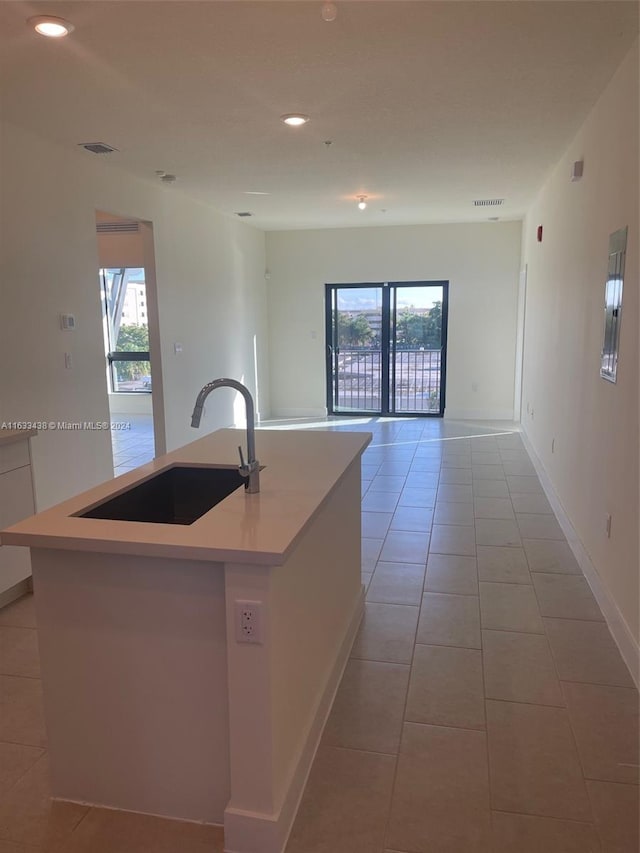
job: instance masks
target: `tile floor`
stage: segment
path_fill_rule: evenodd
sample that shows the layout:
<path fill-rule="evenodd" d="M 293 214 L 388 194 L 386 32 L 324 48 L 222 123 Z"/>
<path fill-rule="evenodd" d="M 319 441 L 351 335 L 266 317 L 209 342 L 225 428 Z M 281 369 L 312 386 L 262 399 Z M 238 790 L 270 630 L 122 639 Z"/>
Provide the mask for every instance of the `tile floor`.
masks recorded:
<path fill-rule="evenodd" d="M 152 460 L 155 454 L 153 418 L 149 415 L 126 414 L 128 415 L 112 415 L 112 421 L 129 424 L 127 429 L 111 431 L 114 465 L 114 475 L 118 476 Z"/>
<path fill-rule="evenodd" d="M 367 589 L 366 613 L 332 709 L 286 853 L 605 853 L 639 853 L 638 694 L 548 502 L 518 433 L 438 420 L 399 420 L 333 427 L 374 430 L 374 439 L 363 459 L 362 576 Z"/>
<path fill-rule="evenodd" d="M 355 420 L 316 424 L 319 428 L 372 430 L 375 437 L 363 460 L 362 569 L 367 592 L 366 616 L 353 647 L 312 771 L 286 852 L 295 853 L 638 853 L 638 695 L 554 516 L 517 433 L 476 425 L 429 420 Z M 221 829 L 50 801 L 33 600 L 27 597 L 0 612 L 0 853 L 222 853 Z"/>

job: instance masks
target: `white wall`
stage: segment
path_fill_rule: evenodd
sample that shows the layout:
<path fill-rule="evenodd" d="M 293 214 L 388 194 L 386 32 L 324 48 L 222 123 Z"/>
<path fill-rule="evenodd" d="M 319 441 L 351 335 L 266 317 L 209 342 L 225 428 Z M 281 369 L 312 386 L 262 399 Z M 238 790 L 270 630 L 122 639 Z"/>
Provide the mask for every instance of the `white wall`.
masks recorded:
<path fill-rule="evenodd" d="M 204 382 L 223 374 L 243 379 L 255 393 L 257 384 L 262 415 L 268 413 L 268 398 L 264 234 L 182 195 L 178 188 L 137 180 L 89 153 L 55 146 L 13 126 L 1 125 L 0 277 L 1 294 L 0 329 L 0 420 L 109 421 L 97 271 L 99 266 L 95 226 L 96 210 L 153 222 L 167 447 L 172 449 L 197 437 L 188 424 L 196 392 Z M 44 431 L 33 440 L 34 466 L 38 504 L 41 509 L 112 476 L 111 448 L 108 433 L 87 431 Z M 211 401 L 202 429 L 208 431 L 234 421 L 234 402 L 232 394 L 218 392 L 219 398 Z M 77 331 L 61 332 L 58 324 L 59 311 L 76 315 Z M 72 352 L 73 369 L 64 368 L 64 352 Z M 172 342 L 182 342 L 184 353 L 175 356 Z"/>
<path fill-rule="evenodd" d="M 520 222 L 390 227 L 267 233 L 267 263 L 271 276 L 268 285 L 272 413 L 283 416 L 316 416 L 326 411 L 324 298 L 325 283 L 450 280 L 446 416 L 497 419 L 513 418 L 515 340 L 521 228 Z"/>
<path fill-rule="evenodd" d="M 523 394 L 523 426 L 599 576 L 637 642 L 639 635 L 638 604 L 638 309 L 638 48 L 636 44 L 542 189 L 524 224 L 524 259 L 528 266 Z M 603 341 L 603 306 L 609 234 L 626 225 L 629 229 L 617 384 L 612 384 L 599 377 L 600 353 Z M 577 183 L 569 182 L 571 163 L 584 158 L 584 177 Z M 606 538 L 605 515 L 612 514 L 611 539 Z M 544 225 L 543 243 L 536 243 L 536 227 Z M 550 449 L 555 437 L 555 453 Z"/>

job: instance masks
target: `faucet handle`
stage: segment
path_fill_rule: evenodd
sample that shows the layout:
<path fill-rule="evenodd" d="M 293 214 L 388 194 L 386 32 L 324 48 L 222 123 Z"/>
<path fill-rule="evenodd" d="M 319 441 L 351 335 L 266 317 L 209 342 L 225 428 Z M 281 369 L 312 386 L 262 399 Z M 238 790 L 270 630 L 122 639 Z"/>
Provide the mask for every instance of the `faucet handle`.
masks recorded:
<path fill-rule="evenodd" d="M 243 454 L 242 447 L 238 445 L 238 449 L 240 460 L 239 471 L 240 475 L 244 477 L 248 477 L 251 471 L 250 466 L 246 464 Z"/>

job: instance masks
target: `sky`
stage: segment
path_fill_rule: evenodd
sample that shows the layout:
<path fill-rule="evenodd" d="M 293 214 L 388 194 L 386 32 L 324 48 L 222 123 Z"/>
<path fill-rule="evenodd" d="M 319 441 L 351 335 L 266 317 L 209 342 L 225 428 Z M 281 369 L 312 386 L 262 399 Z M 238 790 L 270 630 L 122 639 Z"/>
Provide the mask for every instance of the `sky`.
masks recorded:
<path fill-rule="evenodd" d="M 347 311 L 381 309 L 382 301 L 382 286 L 361 288 L 346 288 L 338 290 L 338 310 Z M 397 308 L 415 307 L 420 308 L 431 308 L 436 301 L 442 301 L 442 287 L 435 285 L 430 286 L 400 286 L 396 287 L 397 299 Z"/>

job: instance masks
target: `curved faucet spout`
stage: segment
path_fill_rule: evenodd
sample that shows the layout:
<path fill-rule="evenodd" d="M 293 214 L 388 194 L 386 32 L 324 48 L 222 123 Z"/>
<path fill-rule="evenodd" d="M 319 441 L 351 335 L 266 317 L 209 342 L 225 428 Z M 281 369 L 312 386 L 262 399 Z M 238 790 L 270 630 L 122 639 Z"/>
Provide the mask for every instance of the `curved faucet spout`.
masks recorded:
<path fill-rule="evenodd" d="M 242 453 L 239 447 L 241 464 L 239 470 L 243 477 L 249 477 L 246 489 L 249 493 L 259 493 L 259 464 L 255 456 L 255 419 L 253 399 L 250 392 L 246 386 L 236 380 L 227 378 L 220 378 L 206 384 L 200 391 L 197 396 L 191 420 L 191 427 L 199 428 L 206 397 L 214 390 L 223 387 L 230 387 L 240 392 L 243 396 L 245 403 L 247 427 L 247 460 L 245 464 Z"/>

